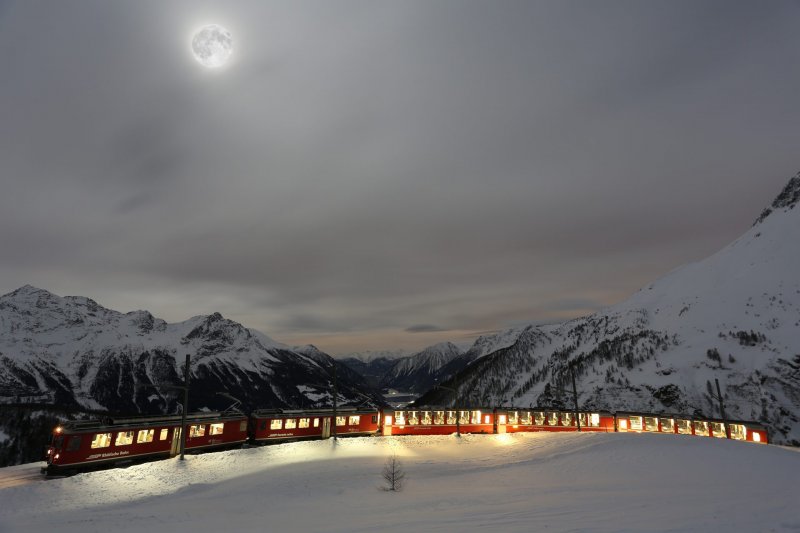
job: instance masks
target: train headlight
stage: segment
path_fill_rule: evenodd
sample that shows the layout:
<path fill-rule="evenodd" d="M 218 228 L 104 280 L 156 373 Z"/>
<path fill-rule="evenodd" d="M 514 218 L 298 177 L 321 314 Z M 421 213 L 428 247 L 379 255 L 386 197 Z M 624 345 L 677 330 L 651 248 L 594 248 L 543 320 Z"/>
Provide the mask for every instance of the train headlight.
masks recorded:
<path fill-rule="evenodd" d="M 57 426 L 54 431 L 58 434 L 62 433 L 63 429 L 61 426 Z"/>

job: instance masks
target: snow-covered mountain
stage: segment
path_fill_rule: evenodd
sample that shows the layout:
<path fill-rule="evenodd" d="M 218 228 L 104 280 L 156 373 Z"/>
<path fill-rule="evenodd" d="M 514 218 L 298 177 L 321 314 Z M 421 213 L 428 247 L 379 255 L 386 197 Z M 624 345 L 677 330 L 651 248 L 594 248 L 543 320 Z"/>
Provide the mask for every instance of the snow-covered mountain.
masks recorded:
<path fill-rule="evenodd" d="M 463 351 L 451 342 L 444 342 L 428 347 L 413 355 L 398 360 L 383 377 L 380 384 L 380 388 L 389 388 L 420 393 L 425 391 L 435 384 L 442 368 L 461 355 Z"/>
<path fill-rule="evenodd" d="M 30 285 L 0 297 L 0 402 L 36 401 L 42 403 L 130 413 L 176 412 L 180 392 L 174 388 L 182 381 L 182 368 L 186 353 L 192 356 L 190 408 L 223 408 L 231 402 L 217 393 L 224 392 L 241 400 L 246 407 L 312 407 L 330 404 L 331 367 L 340 367 L 338 384 L 343 400 L 362 401 L 357 392 L 367 389 L 360 377 L 312 346 L 292 350 L 256 330 L 251 330 L 218 314 L 194 317 L 184 322 L 169 324 L 145 311 L 122 313 L 108 309 L 85 297 L 61 297 Z"/>
<path fill-rule="evenodd" d="M 570 405 L 571 398 L 560 390 L 570 386 L 570 369 L 574 367 L 581 406 L 618 410 L 627 409 L 660 412 L 701 412 L 708 416 L 718 416 L 717 403 L 712 397 L 714 378 L 721 383 L 728 418 L 760 420 L 769 426 L 774 441 L 800 444 L 800 228 L 800 176 L 799 172 L 745 234 L 710 258 L 679 268 L 633 295 L 630 299 L 595 314 L 556 325 L 530 326 L 479 339 L 470 351 L 472 362 L 449 383 L 458 387 L 465 402 L 486 405 Z M 417 404 L 452 403 L 452 395 L 431 390 Z"/>

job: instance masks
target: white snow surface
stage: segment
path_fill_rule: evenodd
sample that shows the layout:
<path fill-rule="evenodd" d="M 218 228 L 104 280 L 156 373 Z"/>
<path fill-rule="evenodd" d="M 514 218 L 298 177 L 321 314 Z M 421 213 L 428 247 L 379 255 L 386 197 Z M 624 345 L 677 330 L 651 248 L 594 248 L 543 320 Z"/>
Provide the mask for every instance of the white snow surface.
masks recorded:
<path fill-rule="evenodd" d="M 424 531 L 582 531 L 722 531 L 733 532 L 800 530 L 796 485 L 800 464 L 800 453 L 776 447 L 706 438 L 658 435 L 534 433 L 530 434 L 365 438 L 303 442 L 200 455 L 99 472 L 43 481 L 0 490 L 0 532 L 170 531 L 174 532 L 263 531 L 389 532 Z M 404 491 L 393 493 L 382 490 L 381 472 L 386 458 L 394 454 L 400 459 L 407 476 Z"/>

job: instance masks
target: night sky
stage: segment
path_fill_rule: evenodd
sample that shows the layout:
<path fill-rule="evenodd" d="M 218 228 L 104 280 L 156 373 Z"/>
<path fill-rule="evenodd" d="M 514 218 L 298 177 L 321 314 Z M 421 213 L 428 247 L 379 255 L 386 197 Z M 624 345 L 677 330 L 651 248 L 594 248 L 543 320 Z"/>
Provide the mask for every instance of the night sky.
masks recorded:
<path fill-rule="evenodd" d="M 366 349 L 420 348 L 445 339 L 465 343 L 480 333 L 529 322 L 546 323 L 583 315 L 618 302 L 677 266 L 709 256 L 744 232 L 800 166 L 800 2 L 672 1 L 330 1 L 0 1 L 0 294 L 29 283 L 61 295 L 84 295 L 121 312 L 144 308 L 171 322 L 216 311 L 289 344 L 312 343 L 333 354 Z M 224 25 L 234 37 L 230 64 L 210 71 L 193 59 L 189 45 L 193 31 L 208 22 Z"/>

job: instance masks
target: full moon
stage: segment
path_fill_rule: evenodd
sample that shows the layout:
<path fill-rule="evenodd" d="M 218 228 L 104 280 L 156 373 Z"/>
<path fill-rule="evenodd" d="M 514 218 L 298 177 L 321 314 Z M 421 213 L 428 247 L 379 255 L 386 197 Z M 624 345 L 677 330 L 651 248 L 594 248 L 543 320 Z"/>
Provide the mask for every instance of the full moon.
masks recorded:
<path fill-rule="evenodd" d="M 192 39 L 191 45 L 194 56 L 201 65 L 210 68 L 217 68 L 223 66 L 228 60 L 231 54 L 233 43 L 231 33 L 223 27 L 216 24 L 210 24 L 199 29 L 194 35 Z"/>

